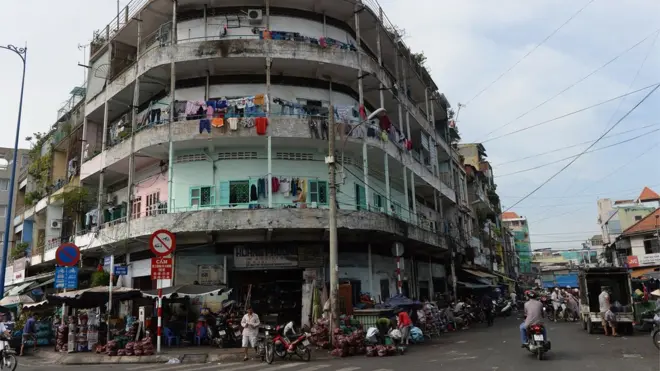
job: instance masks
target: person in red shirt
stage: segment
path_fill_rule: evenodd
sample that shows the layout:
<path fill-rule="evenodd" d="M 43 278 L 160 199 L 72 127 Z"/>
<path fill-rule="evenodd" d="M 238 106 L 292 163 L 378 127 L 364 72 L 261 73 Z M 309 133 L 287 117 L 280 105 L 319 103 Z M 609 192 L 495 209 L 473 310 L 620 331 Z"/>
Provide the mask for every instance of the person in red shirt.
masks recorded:
<path fill-rule="evenodd" d="M 402 336 L 402 344 L 409 345 L 410 330 L 412 326 L 412 322 L 409 315 L 406 311 L 401 309 L 397 314 L 398 324 L 398 328 L 400 329 Z"/>

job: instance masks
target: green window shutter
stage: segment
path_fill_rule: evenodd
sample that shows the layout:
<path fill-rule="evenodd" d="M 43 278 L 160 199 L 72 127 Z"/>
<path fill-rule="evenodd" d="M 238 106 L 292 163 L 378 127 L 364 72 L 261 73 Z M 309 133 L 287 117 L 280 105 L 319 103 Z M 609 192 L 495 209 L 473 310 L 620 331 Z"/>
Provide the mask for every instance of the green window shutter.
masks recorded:
<path fill-rule="evenodd" d="M 230 185 L 229 181 L 223 181 L 219 183 L 219 206 L 225 207 L 229 205 L 230 201 Z"/>
<path fill-rule="evenodd" d="M 324 181 L 318 181 L 318 203 L 322 205 L 327 205 L 328 203 L 328 182 Z"/>
<path fill-rule="evenodd" d="M 356 205 L 358 210 L 366 210 L 367 208 L 366 196 L 365 189 L 364 187 L 356 183 L 355 187 L 356 201 Z"/>
<path fill-rule="evenodd" d="M 319 203 L 318 185 L 318 181 L 314 180 L 309 180 L 308 182 L 309 202 L 314 202 Z"/>

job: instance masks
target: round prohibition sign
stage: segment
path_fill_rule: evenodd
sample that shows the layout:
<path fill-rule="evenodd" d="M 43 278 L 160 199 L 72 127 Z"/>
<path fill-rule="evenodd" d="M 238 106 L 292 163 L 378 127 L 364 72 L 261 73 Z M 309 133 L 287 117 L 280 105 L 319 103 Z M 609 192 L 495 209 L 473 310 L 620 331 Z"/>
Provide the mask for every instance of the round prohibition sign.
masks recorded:
<path fill-rule="evenodd" d="M 75 244 L 71 243 L 62 243 L 58 248 L 55 255 L 56 261 L 58 265 L 65 267 L 71 267 L 76 265 L 80 260 L 80 250 Z"/>
<path fill-rule="evenodd" d="M 150 242 L 149 246 L 152 252 L 157 256 L 162 257 L 166 256 L 170 254 L 175 250 L 176 244 L 176 240 L 175 235 L 171 232 L 164 229 L 155 231 L 150 238 Z"/>

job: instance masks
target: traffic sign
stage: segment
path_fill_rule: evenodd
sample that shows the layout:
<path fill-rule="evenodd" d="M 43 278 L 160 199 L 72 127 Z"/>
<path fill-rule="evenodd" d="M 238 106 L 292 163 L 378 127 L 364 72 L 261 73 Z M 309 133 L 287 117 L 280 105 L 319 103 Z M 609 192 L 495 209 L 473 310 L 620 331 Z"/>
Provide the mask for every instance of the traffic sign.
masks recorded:
<path fill-rule="evenodd" d="M 126 275 L 128 274 L 128 267 L 124 265 L 118 265 L 114 266 L 114 274 L 115 276 Z"/>
<path fill-rule="evenodd" d="M 157 258 L 152 258 L 151 263 L 151 276 L 152 280 L 161 280 L 172 279 L 173 263 L 173 258 L 168 258 L 159 257 Z"/>
<path fill-rule="evenodd" d="M 56 267 L 55 274 L 55 280 L 54 284 L 56 289 L 78 289 L 78 279 L 79 267 Z"/>
<path fill-rule="evenodd" d="M 176 244 L 176 239 L 174 234 L 167 230 L 162 229 L 154 232 L 151 236 L 149 245 L 152 252 L 157 256 L 162 257 L 166 256 L 170 254 L 175 250 Z"/>
<path fill-rule="evenodd" d="M 80 260 L 80 250 L 75 244 L 71 243 L 62 243 L 58 248 L 55 255 L 57 264 L 61 266 L 67 267 L 71 267 L 76 265 Z"/>

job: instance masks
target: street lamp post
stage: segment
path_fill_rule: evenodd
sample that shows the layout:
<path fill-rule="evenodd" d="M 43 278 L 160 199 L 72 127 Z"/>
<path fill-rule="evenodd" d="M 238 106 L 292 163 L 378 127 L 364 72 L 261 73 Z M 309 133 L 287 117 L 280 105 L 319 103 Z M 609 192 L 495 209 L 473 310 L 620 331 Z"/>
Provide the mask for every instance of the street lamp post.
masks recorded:
<path fill-rule="evenodd" d="M 11 224 L 16 171 L 17 158 L 20 130 L 22 111 L 26 70 L 27 52 L 27 47 L 20 48 L 13 45 L 1 46 L 0 44 L 0 49 L 5 49 L 13 52 L 21 58 L 23 65 L 21 86 L 19 102 L 18 115 L 14 147 L 9 192 L 9 197 L 5 219 L 5 227 L 2 251 L 2 259 L 0 267 L 0 298 L 4 297 L 5 278 L 8 250 L 8 246 L 10 237 L 9 235 Z"/>

